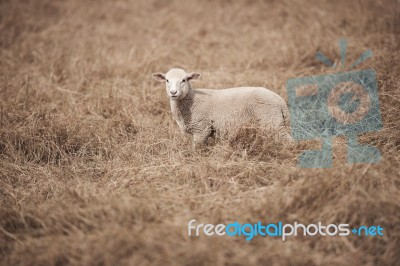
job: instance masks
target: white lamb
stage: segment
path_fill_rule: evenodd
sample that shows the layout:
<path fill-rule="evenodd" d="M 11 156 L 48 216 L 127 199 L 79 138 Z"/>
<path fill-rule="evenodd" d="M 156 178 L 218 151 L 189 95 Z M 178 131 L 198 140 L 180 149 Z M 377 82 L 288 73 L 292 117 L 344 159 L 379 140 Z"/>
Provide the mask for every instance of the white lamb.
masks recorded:
<path fill-rule="evenodd" d="M 216 133 L 222 133 L 239 127 L 248 124 L 256 122 L 260 125 L 271 130 L 276 130 L 282 138 L 290 142 L 293 140 L 289 133 L 289 114 L 287 106 L 284 100 L 277 94 L 265 88 L 259 87 L 242 87 L 218 90 L 206 89 L 193 89 L 189 81 L 200 77 L 200 73 L 186 73 L 183 69 L 171 68 L 166 74 L 160 73 L 155 73 L 152 75 L 155 80 L 162 82 L 166 82 L 166 90 L 169 97 L 172 114 L 182 132 L 193 135 L 193 142 L 195 146 L 200 145 L 207 145 L 208 138 Z"/>

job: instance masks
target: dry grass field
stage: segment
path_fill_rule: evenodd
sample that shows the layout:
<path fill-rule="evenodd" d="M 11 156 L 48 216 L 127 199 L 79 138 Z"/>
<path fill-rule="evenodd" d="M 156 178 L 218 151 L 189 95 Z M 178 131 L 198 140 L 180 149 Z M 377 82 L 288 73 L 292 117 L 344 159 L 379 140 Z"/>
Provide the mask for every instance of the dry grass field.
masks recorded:
<path fill-rule="evenodd" d="M 400 265 L 400 1 L 386 1 L 288 1 L 157 1 L 1 0 L 0 8 L 0 264 L 7 265 L 257 265 Z M 289 78 L 337 72 L 315 60 L 314 54 L 320 50 L 339 64 L 340 56 L 337 41 L 343 37 L 348 40 L 347 65 L 351 64 L 369 47 L 375 55 L 356 69 L 374 68 L 377 73 L 383 128 L 380 132 L 364 134 L 361 140 L 379 148 L 384 158 L 376 165 L 346 163 L 346 139 L 340 136 L 334 140 L 334 166 L 329 169 L 302 169 L 297 166 L 297 159 L 302 150 L 319 145 L 317 141 L 302 142 L 291 148 L 271 140 L 260 132 L 244 132 L 235 139 L 217 141 L 207 150 L 193 150 L 190 141 L 181 134 L 171 115 L 164 86 L 151 79 L 151 73 L 177 67 L 202 73 L 202 79 L 193 83 L 194 87 L 219 88 L 238 86 L 264 86 L 278 93 L 287 101 L 285 84 Z M 384 237 L 323 237 L 297 236 L 283 242 L 280 238 L 259 237 L 247 242 L 244 237 L 187 237 L 187 224 L 192 218 L 201 223 L 257 222 L 346 223 L 354 226 L 379 225 L 384 226 Z"/>

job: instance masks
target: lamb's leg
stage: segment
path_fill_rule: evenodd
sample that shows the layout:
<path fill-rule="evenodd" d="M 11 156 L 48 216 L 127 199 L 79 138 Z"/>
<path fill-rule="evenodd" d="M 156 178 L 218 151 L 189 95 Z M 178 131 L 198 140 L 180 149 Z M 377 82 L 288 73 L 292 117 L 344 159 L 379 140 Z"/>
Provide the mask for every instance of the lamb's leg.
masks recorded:
<path fill-rule="evenodd" d="M 283 132 L 282 134 L 281 132 L 281 138 L 286 144 L 290 145 L 294 145 L 295 143 L 295 142 L 291 135 L 287 132 Z"/>
<path fill-rule="evenodd" d="M 194 135 L 193 136 L 193 148 L 205 148 L 203 147 L 207 146 L 208 140 L 207 142 L 208 138 L 209 137 L 205 137 L 201 135 L 196 135 L 198 134 Z"/>
<path fill-rule="evenodd" d="M 200 132 L 197 132 L 193 134 L 193 147 L 196 148 L 203 148 L 207 146 L 208 142 L 208 138 L 211 134 L 211 130 L 207 129 Z"/>
<path fill-rule="evenodd" d="M 285 127 L 281 127 L 278 132 L 278 140 L 283 141 L 283 143 L 285 143 L 289 145 L 294 145 L 295 143 L 293 138 L 289 132 L 291 132 Z"/>

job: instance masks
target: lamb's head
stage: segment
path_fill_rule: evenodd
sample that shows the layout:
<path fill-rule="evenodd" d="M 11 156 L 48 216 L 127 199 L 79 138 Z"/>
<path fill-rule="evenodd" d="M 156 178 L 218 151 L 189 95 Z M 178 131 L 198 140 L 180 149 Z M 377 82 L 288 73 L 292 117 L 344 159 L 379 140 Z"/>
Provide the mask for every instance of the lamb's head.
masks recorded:
<path fill-rule="evenodd" d="M 169 97 L 173 100 L 177 100 L 185 98 L 191 87 L 189 82 L 193 79 L 198 79 L 200 76 L 200 74 L 195 72 L 191 73 L 186 73 L 183 69 L 171 68 L 166 74 L 160 73 L 155 73 L 152 75 L 154 79 L 160 82 L 166 82 L 166 90 Z"/>

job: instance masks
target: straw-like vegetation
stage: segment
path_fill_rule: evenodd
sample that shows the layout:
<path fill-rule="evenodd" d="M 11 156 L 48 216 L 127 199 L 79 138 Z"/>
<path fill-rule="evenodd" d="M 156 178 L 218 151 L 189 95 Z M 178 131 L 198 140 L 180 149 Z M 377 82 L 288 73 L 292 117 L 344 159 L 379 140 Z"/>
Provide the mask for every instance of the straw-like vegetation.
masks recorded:
<path fill-rule="evenodd" d="M 130 265 L 156 264 L 219 265 L 394 265 L 400 262 L 400 176 L 399 165 L 400 135 L 400 2 L 392 1 L 106 1 L 29 1 L 4 0 L 0 5 L 0 265 Z M 319 49 L 339 64 L 340 60 L 337 40 L 346 37 L 349 43 L 346 61 L 349 66 L 369 47 L 375 55 L 356 69 L 374 68 L 377 73 L 383 128 L 380 132 L 364 134 L 361 141 L 380 148 L 382 159 L 378 165 L 346 164 L 346 139 L 340 136 L 334 140 L 334 166 L 329 169 L 302 169 L 297 166 L 297 158 L 303 149 L 319 146 L 317 139 L 288 148 L 260 132 L 244 129 L 229 141 L 217 141 L 207 150 L 193 151 L 190 141 L 183 136 L 171 116 L 165 88 L 151 79 L 151 73 L 177 67 L 202 73 L 202 80 L 193 84 L 197 87 L 220 88 L 239 86 L 262 86 L 272 89 L 287 100 L 285 84 L 289 78 L 337 72 L 315 60 L 314 55 Z M 347 223 L 353 226 L 382 225 L 385 237 L 292 237 L 283 243 L 279 238 L 259 237 L 247 242 L 244 237 L 187 237 L 187 222 L 194 218 L 200 223 L 258 222 Z"/>

